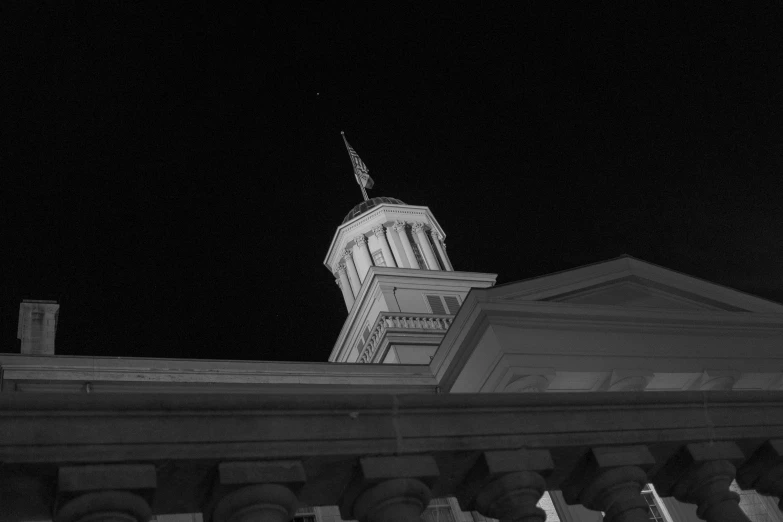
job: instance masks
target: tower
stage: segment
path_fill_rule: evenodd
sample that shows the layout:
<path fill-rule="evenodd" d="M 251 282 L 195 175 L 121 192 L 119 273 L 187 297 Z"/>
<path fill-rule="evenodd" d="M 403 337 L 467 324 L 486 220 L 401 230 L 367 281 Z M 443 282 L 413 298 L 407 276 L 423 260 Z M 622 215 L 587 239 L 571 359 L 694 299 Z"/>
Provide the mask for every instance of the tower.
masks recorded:
<path fill-rule="evenodd" d="M 445 233 L 428 207 L 407 204 L 397 198 L 375 197 L 358 204 L 348 213 L 336 232 L 323 264 L 333 273 L 342 292 L 348 316 L 329 358 L 330 362 L 427 364 L 444 335 L 463 300 L 471 288 L 485 288 L 494 285 L 496 274 L 461 272 L 455 271 L 446 251 Z"/>

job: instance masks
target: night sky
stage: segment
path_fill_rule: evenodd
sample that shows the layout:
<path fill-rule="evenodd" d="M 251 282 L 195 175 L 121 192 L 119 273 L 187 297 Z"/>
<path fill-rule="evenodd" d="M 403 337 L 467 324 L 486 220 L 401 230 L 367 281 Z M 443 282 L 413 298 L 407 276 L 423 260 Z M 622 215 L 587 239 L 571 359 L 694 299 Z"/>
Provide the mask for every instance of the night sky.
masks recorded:
<path fill-rule="evenodd" d="M 16 330 L 19 301 L 24 298 L 56 299 L 61 303 L 56 353 L 74 355 L 326 361 L 347 314 L 339 289 L 322 263 L 337 225 L 362 198 L 340 135 L 342 129 L 377 183 L 369 196 L 389 196 L 429 207 L 446 231 L 450 257 L 457 270 L 498 273 L 499 284 L 628 255 L 777 301 L 783 301 L 783 17 L 777 2 L 736 2 L 729 6 L 677 7 L 678 2 L 613 7 L 484 9 L 476 3 L 445 11 L 414 5 L 381 8 L 373 2 L 354 9 L 321 3 L 298 9 L 226 8 L 215 2 L 21 2 L 0 14 L 0 167 L 4 229 L 0 273 L 0 352 L 19 352 Z"/>

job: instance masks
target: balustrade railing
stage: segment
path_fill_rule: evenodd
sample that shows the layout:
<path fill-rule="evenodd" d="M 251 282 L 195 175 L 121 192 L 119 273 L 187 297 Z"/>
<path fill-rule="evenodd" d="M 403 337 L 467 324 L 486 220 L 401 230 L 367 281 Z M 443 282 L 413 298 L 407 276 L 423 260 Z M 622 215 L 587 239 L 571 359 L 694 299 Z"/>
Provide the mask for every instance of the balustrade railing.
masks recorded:
<path fill-rule="evenodd" d="M 405 330 L 418 330 L 441 331 L 445 333 L 452 323 L 454 315 L 441 315 L 394 312 L 381 312 L 378 317 L 360 354 L 358 361 L 362 363 L 372 362 L 383 339 L 387 332 L 392 329 Z"/>

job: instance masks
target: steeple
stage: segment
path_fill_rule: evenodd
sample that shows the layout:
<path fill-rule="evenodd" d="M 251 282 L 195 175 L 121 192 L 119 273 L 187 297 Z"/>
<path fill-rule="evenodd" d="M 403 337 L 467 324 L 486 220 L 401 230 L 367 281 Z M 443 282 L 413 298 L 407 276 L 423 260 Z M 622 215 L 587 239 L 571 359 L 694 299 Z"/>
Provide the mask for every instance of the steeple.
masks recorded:
<path fill-rule="evenodd" d="M 428 207 L 408 204 L 391 197 L 368 198 L 351 209 L 337 229 L 324 262 L 340 288 L 349 314 L 329 360 L 335 362 L 384 362 L 414 364 L 426 364 L 448 328 L 462 301 L 471 288 L 485 288 L 494 285 L 496 274 L 455 272 L 446 250 L 445 233 Z M 353 160 L 355 176 L 361 187 L 360 175 L 365 169 L 358 174 Z"/>

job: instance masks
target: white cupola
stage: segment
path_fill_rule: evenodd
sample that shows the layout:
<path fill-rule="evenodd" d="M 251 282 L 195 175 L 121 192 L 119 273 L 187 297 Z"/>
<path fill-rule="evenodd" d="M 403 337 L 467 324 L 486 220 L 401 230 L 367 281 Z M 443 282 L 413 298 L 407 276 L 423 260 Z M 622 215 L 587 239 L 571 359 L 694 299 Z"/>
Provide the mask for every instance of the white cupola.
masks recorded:
<path fill-rule="evenodd" d="M 398 199 L 386 197 L 375 197 L 356 205 L 347 215 L 337 230 L 324 263 L 335 276 L 341 288 L 349 311 L 367 276 L 370 266 L 408 269 L 453 271 L 444 243 L 445 235 L 427 206 L 408 205 Z"/>

